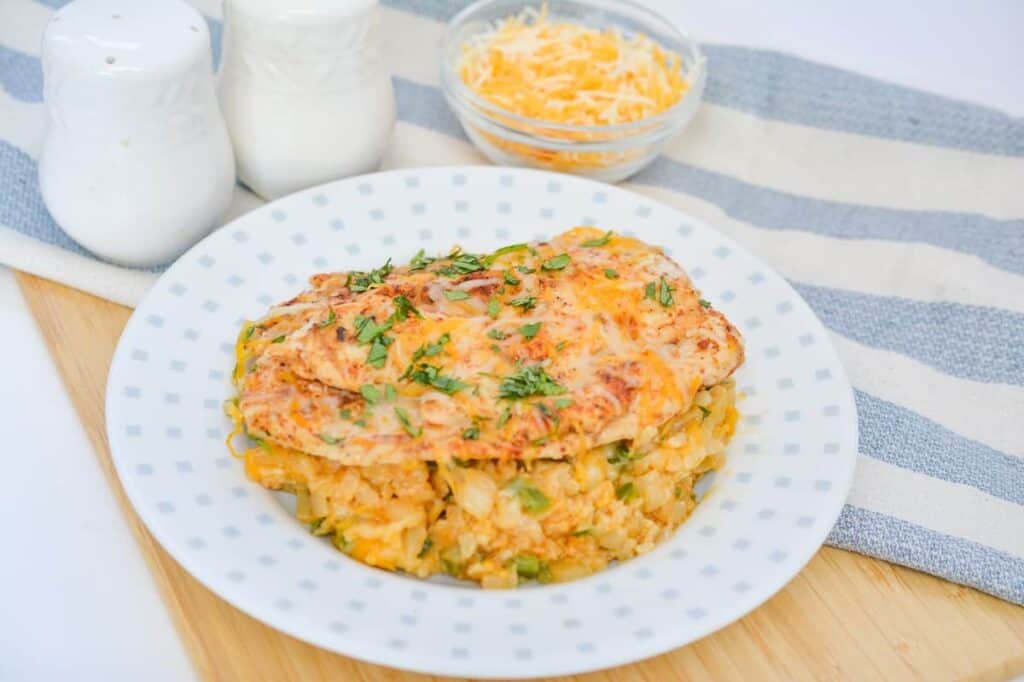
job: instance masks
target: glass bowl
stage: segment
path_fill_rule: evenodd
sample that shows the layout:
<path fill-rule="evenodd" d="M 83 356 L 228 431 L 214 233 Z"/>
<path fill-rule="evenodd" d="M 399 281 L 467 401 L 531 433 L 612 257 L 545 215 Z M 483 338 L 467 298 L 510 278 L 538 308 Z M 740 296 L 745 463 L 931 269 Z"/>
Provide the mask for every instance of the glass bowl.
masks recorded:
<path fill-rule="evenodd" d="M 442 44 L 442 86 L 447 100 L 470 139 L 485 155 L 497 164 L 533 167 L 570 173 L 608 182 L 615 182 L 631 176 L 649 164 L 669 141 L 690 123 L 701 101 L 706 79 L 705 59 L 697 43 L 680 33 L 670 22 L 653 12 L 625 0 L 547 0 L 548 16 L 551 21 L 569 21 L 599 30 L 616 28 L 627 38 L 640 32 L 680 56 L 682 75 L 689 85 L 679 102 L 659 114 L 628 123 L 601 125 L 578 125 L 554 123 L 513 113 L 480 97 L 461 80 L 457 67 L 463 45 L 473 37 L 494 28 L 497 22 L 531 7 L 539 10 L 542 3 L 519 0 L 480 0 L 461 11 L 448 24 Z"/>

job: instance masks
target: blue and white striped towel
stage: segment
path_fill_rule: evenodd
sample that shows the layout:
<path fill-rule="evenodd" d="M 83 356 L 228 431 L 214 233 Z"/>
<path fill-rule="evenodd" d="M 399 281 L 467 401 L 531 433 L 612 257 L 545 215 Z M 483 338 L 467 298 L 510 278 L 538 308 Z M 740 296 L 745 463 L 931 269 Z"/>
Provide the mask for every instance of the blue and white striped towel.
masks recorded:
<path fill-rule="evenodd" d="M 625 184 L 633 189 L 689 212 L 729 234 L 785 274 L 827 325 L 855 387 L 861 433 L 857 477 L 849 502 L 829 539 L 831 544 L 917 568 L 1024 605 L 1024 122 L 987 109 L 929 95 L 774 52 L 710 45 L 706 101 L 690 129 L 655 164 Z M 56 1 L 8 0 L 0 27 L 0 261 L 127 303 L 137 301 L 156 274 L 117 268 L 96 260 L 71 242 L 50 219 L 39 197 L 35 163 L 43 127 L 38 39 Z M 385 167 L 483 162 L 447 109 L 438 87 L 437 49 L 444 22 L 463 3 L 456 0 L 384 0 L 383 32 L 399 105 L 399 121 Z M 260 202 L 240 189 L 233 212 L 243 212 Z M 214 18 L 220 9 L 210 0 L 200 7 Z M 216 51 L 221 25 L 211 19 Z"/>

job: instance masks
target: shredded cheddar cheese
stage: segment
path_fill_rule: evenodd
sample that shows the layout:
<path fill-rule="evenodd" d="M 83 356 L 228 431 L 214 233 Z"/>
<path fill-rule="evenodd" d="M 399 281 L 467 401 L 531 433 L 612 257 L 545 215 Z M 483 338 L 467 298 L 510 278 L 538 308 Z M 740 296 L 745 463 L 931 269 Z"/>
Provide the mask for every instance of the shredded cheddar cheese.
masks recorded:
<path fill-rule="evenodd" d="M 481 35 L 465 45 L 458 68 L 462 81 L 482 98 L 513 113 L 547 122 L 592 126 L 634 122 L 658 114 L 679 102 L 688 86 L 681 73 L 681 58 L 641 33 L 626 39 L 617 29 L 597 30 L 573 23 L 548 21 L 546 4 L 539 12 L 530 8 L 499 23 L 495 30 Z"/>

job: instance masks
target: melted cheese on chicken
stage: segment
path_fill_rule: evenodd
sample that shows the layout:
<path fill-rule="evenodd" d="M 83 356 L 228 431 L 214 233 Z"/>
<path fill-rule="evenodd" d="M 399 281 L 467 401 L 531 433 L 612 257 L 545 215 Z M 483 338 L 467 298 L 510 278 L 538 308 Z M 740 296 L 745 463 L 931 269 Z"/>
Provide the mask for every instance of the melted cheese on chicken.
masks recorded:
<path fill-rule="evenodd" d="M 697 391 L 724 381 L 744 359 L 739 332 L 720 313 L 706 306 L 681 268 L 658 249 L 637 240 L 588 228 L 575 228 L 548 242 L 514 245 L 484 257 L 455 252 L 445 259 L 417 259 L 412 265 L 369 272 L 313 276 L 310 289 L 243 330 L 239 338 L 238 405 L 249 435 L 348 465 L 393 464 L 410 461 L 563 459 L 612 441 L 629 440 L 636 452 L 652 448 L 674 418 L 688 410 Z"/>

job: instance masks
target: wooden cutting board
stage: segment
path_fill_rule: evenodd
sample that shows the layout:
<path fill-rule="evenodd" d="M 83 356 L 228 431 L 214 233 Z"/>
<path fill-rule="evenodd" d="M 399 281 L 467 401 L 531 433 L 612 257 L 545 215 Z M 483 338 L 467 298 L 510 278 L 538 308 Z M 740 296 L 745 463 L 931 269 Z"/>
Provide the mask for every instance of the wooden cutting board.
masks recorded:
<path fill-rule="evenodd" d="M 837 549 L 823 547 L 801 573 L 777 595 L 743 619 L 698 642 L 642 662 L 602 672 L 563 678 L 573 680 L 661 680 L 948 679 L 1002 680 L 1024 672 L 1024 609 L 970 589 L 915 571 Z M 111 490 L 128 520 L 198 673 L 205 680 L 439 680 L 357 661 L 316 648 L 268 628 L 224 602 L 193 579 L 151 537 L 127 501 L 109 456 L 103 412 L 106 377 L 115 344 L 132 310 L 24 273 L 17 277 L 94 448 Z"/>

